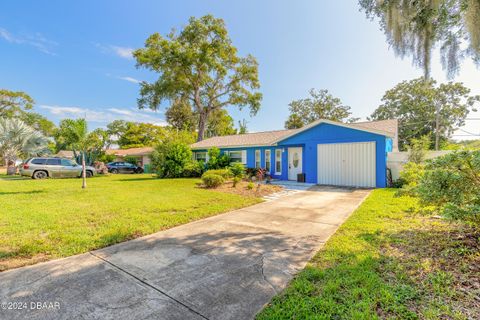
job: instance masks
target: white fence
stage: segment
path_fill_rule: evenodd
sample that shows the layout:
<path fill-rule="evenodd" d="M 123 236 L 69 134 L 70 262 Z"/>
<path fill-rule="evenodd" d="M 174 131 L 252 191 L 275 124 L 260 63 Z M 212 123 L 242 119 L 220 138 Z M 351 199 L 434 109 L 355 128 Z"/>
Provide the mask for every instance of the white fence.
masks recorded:
<path fill-rule="evenodd" d="M 393 181 L 399 178 L 399 174 L 402 170 L 404 164 L 408 162 L 408 158 L 409 152 L 388 152 L 387 155 L 387 166 L 391 171 Z M 440 151 L 427 151 L 425 158 L 430 159 L 444 155 L 453 152 L 450 150 L 444 150 Z"/>

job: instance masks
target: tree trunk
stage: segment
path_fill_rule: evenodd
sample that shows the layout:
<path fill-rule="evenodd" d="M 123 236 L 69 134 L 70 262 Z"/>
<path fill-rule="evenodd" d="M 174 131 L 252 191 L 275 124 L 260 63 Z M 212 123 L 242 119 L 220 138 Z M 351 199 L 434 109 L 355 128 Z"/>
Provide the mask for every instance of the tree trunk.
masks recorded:
<path fill-rule="evenodd" d="M 208 114 L 203 110 L 202 110 L 199 115 L 198 131 L 198 135 L 197 142 L 202 141 L 204 138 L 205 129 L 207 121 Z"/>
<path fill-rule="evenodd" d="M 82 189 L 85 189 L 87 187 L 86 178 L 86 173 L 85 156 L 85 152 L 82 152 Z"/>

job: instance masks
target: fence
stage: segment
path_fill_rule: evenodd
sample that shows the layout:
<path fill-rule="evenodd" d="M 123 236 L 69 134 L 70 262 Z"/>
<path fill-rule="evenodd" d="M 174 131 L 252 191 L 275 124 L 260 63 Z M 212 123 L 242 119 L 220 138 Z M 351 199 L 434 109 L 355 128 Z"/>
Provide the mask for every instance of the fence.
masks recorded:
<path fill-rule="evenodd" d="M 402 170 L 404 164 L 408 162 L 408 158 L 409 152 L 391 152 L 387 154 L 387 166 L 391 171 L 393 181 L 399 178 L 399 174 Z M 443 150 L 441 151 L 428 151 L 426 154 L 425 159 L 431 159 L 437 157 L 442 156 L 453 151 L 450 150 Z"/>

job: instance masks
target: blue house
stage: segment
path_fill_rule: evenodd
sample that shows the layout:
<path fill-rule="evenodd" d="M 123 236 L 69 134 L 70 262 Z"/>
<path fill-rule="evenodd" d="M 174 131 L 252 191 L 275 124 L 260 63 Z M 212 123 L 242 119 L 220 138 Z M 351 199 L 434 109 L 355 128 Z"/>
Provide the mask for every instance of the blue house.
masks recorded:
<path fill-rule="evenodd" d="M 265 168 L 275 180 L 296 180 L 304 176 L 305 182 L 317 184 L 360 187 L 385 187 L 387 182 L 386 174 L 387 170 L 386 165 L 387 152 L 396 151 L 398 125 L 396 120 L 389 120 L 346 124 L 327 120 L 319 120 L 299 129 L 260 132 L 237 135 L 212 137 L 196 143 L 191 146 L 195 159 L 207 161 L 209 147 L 218 147 L 222 153 L 228 153 L 233 162 L 241 162 L 247 167 Z"/>

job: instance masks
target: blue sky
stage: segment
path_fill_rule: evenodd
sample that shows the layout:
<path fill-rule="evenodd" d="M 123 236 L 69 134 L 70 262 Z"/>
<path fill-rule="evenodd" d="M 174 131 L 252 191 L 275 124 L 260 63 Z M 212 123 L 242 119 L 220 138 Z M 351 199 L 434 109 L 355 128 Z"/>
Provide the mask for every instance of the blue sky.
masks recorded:
<path fill-rule="evenodd" d="M 142 47 L 145 40 L 152 32 L 168 33 L 172 27 L 181 28 L 191 16 L 199 16 L 209 13 L 224 19 L 234 44 L 242 55 L 249 53 L 257 57 L 263 96 L 262 107 L 256 117 L 250 118 L 248 110 L 228 109 L 236 120 L 246 119 L 250 131 L 282 129 L 288 114 L 288 103 L 295 99 L 306 97 L 310 88 L 327 89 L 352 108 L 354 116 L 365 118 L 378 106 L 384 92 L 401 81 L 419 77 L 423 72 L 412 66 L 410 60 L 397 58 L 385 42 L 385 37 L 378 27 L 378 23 L 367 20 L 359 8 L 356 0 L 328 1 L 255 1 L 251 0 L 233 1 L 141 1 L 32 1 L 4 1 L 0 13 L 0 88 L 28 92 L 37 102 L 35 109 L 56 122 L 61 118 L 87 116 L 91 128 L 101 127 L 115 119 L 163 123 L 164 107 L 158 112 L 140 111 L 135 107 L 138 94 L 138 80 L 153 81 L 156 75 L 143 70 L 137 70 L 130 50 Z M 480 94 L 480 71 L 469 61 L 463 64 L 462 73 L 454 80 L 463 82 L 476 94 Z M 441 82 L 446 80 L 436 54 L 433 63 L 433 77 Z M 465 130 L 480 134 L 480 121 L 468 121 Z M 469 116 L 480 118 L 479 113 Z"/>

